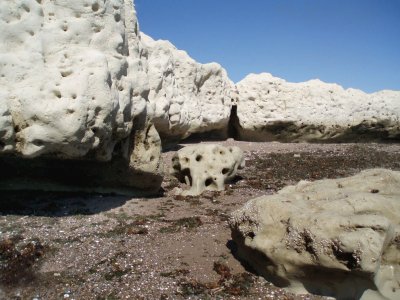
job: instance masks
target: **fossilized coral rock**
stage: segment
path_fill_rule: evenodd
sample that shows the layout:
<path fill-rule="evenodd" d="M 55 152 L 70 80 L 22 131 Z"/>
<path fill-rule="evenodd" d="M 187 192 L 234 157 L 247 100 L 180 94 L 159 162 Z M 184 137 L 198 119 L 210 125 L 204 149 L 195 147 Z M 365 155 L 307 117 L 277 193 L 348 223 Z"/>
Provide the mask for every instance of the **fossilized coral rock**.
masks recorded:
<path fill-rule="evenodd" d="M 283 287 L 289 287 L 296 292 L 309 292 L 337 297 L 337 299 L 375 299 L 400 299 L 400 280 L 400 172 L 381 169 L 372 169 L 348 178 L 310 182 L 301 182 L 297 185 L 284 188 L 275 195 L 259 197 L 248 202 L 245 206 L 234 213 L 230 221 L 233 239 L 238 243 L 239 256 L 252 265 L 256 271 L 277 285 Z"/>
<path fill-rule="evenodd" d="M 195 61 L 184 51 L 176 49 L 170 42 L 161 40 L 155 41 L 142 33 L 142 40 L 144 47 L 144 52 L 148 59 L 148 72 L 150 89 L 149 98 L 149 112 L 161 137 L 167 141 L 187 137 L 192 134 L 213 131 L 221 136 L 226 134 L 232 104 L 231 97 L 233 84 L 229 79 L 225 70 L 218 63 L 201 64 Z"/>
<path fill-rule="evenodd" d="M 204 144 L 200 145 L 188 146 L 178 151 L 172 159 L 173 163 L 173 167 L 172 174 L 178 178 L 182 182 L 190 185 L 190 189 L 183 192 L 182 195 L 200 195 L 204 190 L 219 191 L 224 190 L 224 183 L 228 182 L 234 178 L 238 169 L 244 167 L 245 163 L 242 150 L 236 146 L 226 147 L 214 144 Z"/>
<path fill-rule="evenodd" d="M 110 161 L 115 157 L 123 157 L 129 172 L 136 169 L 130 155 L 133 150 L 136 156 L 146 155 L 132 148 L 139 136 L 148 136 L 150 125 L 145 125 L 146 103 L 145 96 L 148 92 L 147 76 L 144 71 L 143 60 L 140 55 L 140 44 L 135 13 L 131 0 L 86 1 L 82 0 L 65 1 L 59 0 L 52 1 L 20 0 L 16 1 L 0 1 L 0 98 L 0 154 L 10 154 L 25 158 L 75 159 L 80 160 Z M 158 175 L 158 166 L 154 168 L 146 168 L 150 175 Z M 156 148 L 160 146 L 156 136 L 148 146 Z M 143 186 L 136 180 L 127 183 L 131 186 Z M 155 156 L 152 166 L 160 158 Z M 25 160 L 25 165 L 31 163 Z"/>
<path fill-rule="evenodd" d="M 392 91 L 381 91 L 376 93 L 368 94 L 356 89 L 344 89 L 339 85 L 325 83 L 319 80 L 312 80 L 300 83 L 291 83 L 266 73 L 257 74 L 251 74 L 237 84 L 238 94 L 239 99 L 237 105 L 237 122 L 236 127 L 239 139 L 265 141 L 271 140 L 290 141 L 327 141 L 388 140 L 400 140 L 400 92 Z"/>

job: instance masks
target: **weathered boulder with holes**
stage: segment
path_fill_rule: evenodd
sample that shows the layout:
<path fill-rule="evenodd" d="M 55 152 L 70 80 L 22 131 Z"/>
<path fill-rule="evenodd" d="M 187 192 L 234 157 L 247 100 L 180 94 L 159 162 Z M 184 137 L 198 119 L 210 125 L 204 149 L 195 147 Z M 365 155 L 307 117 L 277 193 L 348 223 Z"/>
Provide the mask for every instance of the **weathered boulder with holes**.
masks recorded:
<path fill-rule="evenodd" d="M 118 185 L 123 187 L 150 190 L 157 190 L 161 180 L 159 166 L 160 140 L 156 131 L 146 120 L 146 96 L 148 92 L 147 78 L 140 53 L 139 32 L 132 0 L 87 1 L 83 0 L 66 1 L 60 0 L 19 0 L 0 2 L 0 166 L 2 173 L 0 180 L 2 188 L 44 188 L 64 189 L 68 186 L 90 189 Z"/>
<path fill-rule="evenodd" d="M 370 94 L 354 89 L 343 89 L 340 85 L 325 83 L 319 80 L 312 80 L 300 83 L 291 83 L 267 73 L 257 74 L 251 74 L 237 84 L 238 96 L 237 111 L 235 115 L 237 138 L 244 140 L 259 141 L 266 141 L 277 140 L 286 142 L 293 141 L 376 141 L 385 140 L 400 141 L 400 91 L 382 91 Z"/>
<path fill-rule="evenodd" d="M 229 79 L 225 70 L 217 63 L 200 64 L 194 60 L 184 51 L 176 49 L 170 42 L 161 40 L 156 41 L 142 33 L 142 41 L 145 48 L 143 53 L 148 59 L 148 71 L 150 92 L 148 96 L 149 100 L 149 113 L 163 141 L 167 143 L 188 137 L 189 135 L 207 133 L 208 138 L 212 133 L 215 137 L 226 137 L 231 107 L 231 92 L 233 84 Z"/>
<path fill-rule="evenodd" d="M 241 209 L 233 213 L 230 223 L 233 238 L 238 245 L 238 255 L 247 262 L 259 273 L 278 286 L 288 288 L 297 293 L 308 292 L 335 297 L 339 299 L 400 299 L 400 172 L 381 169 L 372 169 L 348 178 L 310 182 L 301 182 L 297 185 L 284 188 L 275 195 L 259 197 L 250 201 Z"/>
<path fill-rule="evenodd" d="M 173 164 L 171 173 L 175 176 L 182 182 L 190 186 L 189 190 L 183 191 L 182 195 L 200 195 L 204 190 L 216 191 L 220 191 L 224 190 L 224 184 L 232 180 L 235 176 L 238 169 L 245 166 L 244 156 L 242 150 L 238 147 L 234 146 L 226 147 L 214 144 L 199 144 L 201 145 L 188 146 L 178 151 L 172 159 Z"/>

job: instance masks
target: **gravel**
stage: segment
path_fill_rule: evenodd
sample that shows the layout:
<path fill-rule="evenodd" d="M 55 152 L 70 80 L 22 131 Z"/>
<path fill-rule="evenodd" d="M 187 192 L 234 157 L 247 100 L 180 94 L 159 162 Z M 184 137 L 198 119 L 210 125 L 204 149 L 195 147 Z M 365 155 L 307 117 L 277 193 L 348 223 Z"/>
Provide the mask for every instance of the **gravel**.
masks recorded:
<path fill-rule="evenodd" d="M 255 274 L 246 265 L 235 258 L 235 245 L 230 236 L 230 231 L 226 221 L 230 213 L 254 197 L 275 193 L 284 186 L 300 181 L 342 177 L 354 174 L 364 169 L 378 167 L 400 170 L 400 144 L 306 144 L 254 143 L 229 140 L 220 144 L 240 146 L 245 152 L 247 167 L 240 171 L 235 182 L 227 185 L 224 192 L 208 192 L 196 197 L 183 197 L 176 194 L 176 190 L 187 188 L 167 173 L 163 184 L 163 195 L 155 198 L 130 198 L 124 196 L 29 192 L 14 193 L 2 192 L 0 202 L 0 299 L 88 299 L 329 299 L 311 295 L 296 296 L 273 285 Z M 167 171 L 174 151 L 163 152 L 165 167 Z"/>

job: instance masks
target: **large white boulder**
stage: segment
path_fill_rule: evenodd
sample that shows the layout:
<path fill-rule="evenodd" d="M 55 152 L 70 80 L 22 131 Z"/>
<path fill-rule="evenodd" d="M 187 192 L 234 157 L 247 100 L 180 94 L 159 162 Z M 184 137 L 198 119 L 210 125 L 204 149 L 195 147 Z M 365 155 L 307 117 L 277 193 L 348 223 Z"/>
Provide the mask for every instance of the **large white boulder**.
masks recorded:
<path fill-rule="evenodd" d="M 286 187 L 274 195 L 260 197 L 249 201 L 244 207 L 233 213 L 230 223 L 233 239 L 238 243 L 238 255 L 250 264 L 258 272 L 277 285 L 299 293 L 308 292 L 336 297 L 338 299 L 400 299 L 400 172 L 381 169 L 372 169 L 348 178 L 324 180 L 313 182 L 301 182 L 297 185 Z"/>
<path fill-rule="evenodd" d="M 186 52 L 175 48 L 170 42 L 162 40 L 155 40 L 142 33 L 142 41 L 144 48 L 144 54 L 148 60 L 148 71 L 150 92 L 148 96 L 149 100 L 149 113 L 159 133 L 163 140 L 175 140 L 187 137 L 194 133 L 213 132 L 223 137 L 226 133 L 232 104 L 231 96 L 234 85 L 229 79 L 225 70 L 218 63 L 201 64 L 192 59 Z"/>
<path fill-rule="evenodd" d="M 145 119 L 148 88 L 145 62 L 140 55 L 140 43 L 135 11 L 131 0 L 14 0 L 16 1 L 0 1 L 0 154 L 11 154 L 25 158 L 51 157 L 52 158 L 109 161 L 114 157 L 123 157 L 132 171 L 135 167 L 131 157 L 146 155 L 132 146 L 151 131 L 153 143 L 147 143 L 156 154 L 159 143 L 157 132 L 151 130 Z M 157 161 L 160 157 L 155 157 L 151 164 L 156 168 L 139 167 L 153 174 L 158 173 Z"/>
<path fill-rule="evenodd" d="M 271 140 L 292 141 L 322 141 L 326 140 L 341 141 L 392 139 L 400 140 L 400 92 L 390 91 L 382 91 L 372 94 L 368 94 L 356 89 L 344 89 L 339 85 L 325 83 L 319 80 L 312 80 L 301 83 L 291 83 L 267 73 L 249 75 L 237 84 L 238 93 L 237 114 L 238 120 L 236 126 L 238 139 L 265 141 Z"/>

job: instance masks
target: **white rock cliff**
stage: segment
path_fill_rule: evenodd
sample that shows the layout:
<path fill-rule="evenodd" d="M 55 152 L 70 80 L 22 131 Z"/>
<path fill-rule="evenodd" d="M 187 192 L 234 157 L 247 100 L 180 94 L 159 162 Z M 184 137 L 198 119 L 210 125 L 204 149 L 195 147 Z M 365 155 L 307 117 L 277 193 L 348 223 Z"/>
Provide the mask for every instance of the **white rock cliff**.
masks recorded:
<path fill-rule="evenodd" d="M 215 63 L 201 64 L 195 61 L 184 51 L 176 49 L 170 42 L 161 40 L 156 41 L 142 33 L 142 40 L 145 55 L 148 60 L 148 66 L 147 73 L 149 77 L 149 113 L 161 137 L 166 140 L 178 140 L 194 133 L 198 133 L 214 131 L 222 138 L 226 135 L 232 104 L 231 96 L 234 85 L 229 79 L 226 72 L 220 65 Z"/>
<path fill-rule="evenodd" d="M 344 89 L 339 85 L 325 83 L 319 80 L 312 80 L 300 83 L 291 83 L 267 73 L 249 75 L 237 84 L 238 94 L 236 130 L 237 128 L 237 138 L 246 140 L 267 141 L 273 140 L 288 141 L 346 141 L 369 140 L 400 140 L 400 92 L 392 91 L 382 91 L 372 94 L 368 94 L 356 89 Z"/>
<path fill-rule="evenodd" d="M 48 157 L 66 159 L 84 159 L 102 161 L 109 161 L 115 156 L 125 158 L 127 166 L 134 170 L 133 156 L 137 161 L 144 153 L 138 153 L 133 146 L 137 139 L 147 140 L 148 132 L 156 136 L 150 137 L 152 152 L 157 153 L 159 146 L 157 131 L 149 130 L 145 121 L 146 109 L 146 99 L 144 95 L 148 94 L 147 77 L 141 56 L 138 27 L 132 0 L 87 1 L 83 0 L 16 0 L 18 1 L 0 1 L 0 154 L 11 154 L 25 158 Z M 159 172 L 157 162 L 160 157 L 153 157 L 153 161 L 143 169 L 153 175 Z M 141 183 L 126 182 L 126 184 L 142 186 Z"/>

